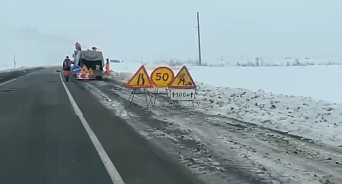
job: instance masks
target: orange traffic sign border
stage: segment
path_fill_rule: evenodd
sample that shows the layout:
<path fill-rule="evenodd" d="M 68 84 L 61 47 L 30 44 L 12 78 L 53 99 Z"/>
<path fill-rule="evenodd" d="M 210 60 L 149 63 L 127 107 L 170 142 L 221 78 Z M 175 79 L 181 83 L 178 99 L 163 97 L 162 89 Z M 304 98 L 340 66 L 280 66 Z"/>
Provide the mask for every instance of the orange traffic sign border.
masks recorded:
<path fill-rule="evenodd" d="M 159 67 L 157 68 L 152 72 L 150 76 L 151 80 L 152 83 L 157 87 L 163 87 L 161 88 L 167 87 L 171 84 L 174 79 L 175 76 L 173 70 L 171 68 L 165 67 Z M 156 71 L 160 69 L 165 69 L 171 71 L 171 76 L 168 77 L 171 77 L 171 81 L 165 86 L 158 86 L 154 81 L 153 79 L 152 81 L 152 76 L 156 73 L 154 72 L 158 72 Z"/>
<path fill-rule="evenodd" d="M 143 64 L 137 71 L 126 84 L 125 87 L 128 88 L 153 88 L 152 82 L 147 72 L 145 67 L 144 66 Z M 141 70 L 142 70 L 144 74 L 146 74 L 147 77 L 146 77 L 149 82 L 149 86 L 148 84 L 146 85 L 141 86 L 135 85 L 129 85 L 135 77 L 139 74 Z"/>
<path fill-rule="evenodd" d="M 196 89 L 197 87 L 194 81 L 187 68 L 185 67 L 187 66 L 183 66 L 179 71 L 172 81 L 171 81 L 169 86 L 168 87 L 168 88 L 175 89 Z M 172 84 L 178 77 L 182 71 L 183 70 L 185 70 L 186 74 L 190 77 L 189 78 L 193 85 L 191 86 L 172 86 Z"/>

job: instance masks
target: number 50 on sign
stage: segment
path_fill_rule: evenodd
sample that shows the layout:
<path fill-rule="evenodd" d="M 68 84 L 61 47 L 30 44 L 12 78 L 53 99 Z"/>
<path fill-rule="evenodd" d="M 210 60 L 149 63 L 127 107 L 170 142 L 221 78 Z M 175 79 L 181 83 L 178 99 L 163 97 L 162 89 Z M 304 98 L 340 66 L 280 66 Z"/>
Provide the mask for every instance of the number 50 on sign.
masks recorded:
<path fill-rule="evenodd" d="M 157 87 L 162 88 L 167 87 L 172 81 L 174 77 L 174 73 L 173 72 L 170 68 L 166 67 L 158 67 L 160 68 L 156 68 L 151 74 L 151 80 L 153 84 Z"/>

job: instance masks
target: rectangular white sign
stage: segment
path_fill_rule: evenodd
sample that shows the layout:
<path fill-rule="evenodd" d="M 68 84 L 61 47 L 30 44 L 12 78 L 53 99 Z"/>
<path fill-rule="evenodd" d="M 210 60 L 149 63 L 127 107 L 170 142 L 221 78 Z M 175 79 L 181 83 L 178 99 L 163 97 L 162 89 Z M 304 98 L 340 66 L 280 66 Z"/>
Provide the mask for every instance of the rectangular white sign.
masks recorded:
<path fill-rule="evenodd" d="M 171 100 L 180 101 L 190 101 L 195 100 L 195 89 L 169 89 L 169 96 Z"/>

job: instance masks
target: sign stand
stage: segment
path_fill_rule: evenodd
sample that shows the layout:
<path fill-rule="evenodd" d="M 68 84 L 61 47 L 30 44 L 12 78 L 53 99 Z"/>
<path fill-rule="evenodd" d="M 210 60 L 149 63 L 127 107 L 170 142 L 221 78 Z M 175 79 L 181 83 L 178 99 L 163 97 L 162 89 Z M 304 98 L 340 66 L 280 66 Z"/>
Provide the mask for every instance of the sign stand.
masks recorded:
<path fill-rule="evenodd" d="M 166 88 L 157 88 L 159 87 L 155 88 L 153 92 L 151 93 L 150 98 L 153 105 L 154 107 L 156 103 L 157 102 L 157 98 L 159 97 L 163 97 L 167 96 L 168 98 L 168 89 Z M 161 89 L 165 89 L 166 91 L 167 92 L 158 91 Z"/>
<path fill-rule="evenodd" d="M 155 88 L 152 94 L 154 95 L 150 95 L 150 99 L 154 107 L 159 93 L 159 88 L 157 88 L 159 87 Z"/>
<path fill-rule="evenodd" d="M 144 66 L 142 65 L 129 81 L 127 83 L 125 86 L 127 88 L 131 88 L 133 89 L 128 99 L 129 103 L 129 107 L 133 103 L 135 95 L 138 94 L 143 94 L 145 95 L 146 103 L 146 108 L 153 104 L 152 103 L 148 89 L 153 87 L 152 83 Z M 137 92 L 137 91 L 139 89 L 143 92 Z"/>
<path fill-rule="evenodd" d="M 194 103 L 196 99 L 196 85 L 189 72 L 185 65 L 182 68 L 174 78 L 169 85 L 169 104 L 171 108 L 173 104 L 176 108 L 180 107 L 180 101 L 186 101 L 191 102 L 192 106 L 190 107 L 194 107 L 195 105 Z"/>
<path fill-rule="evenodd" d="M 131 106 L 134 100 L 134 96 L 138 94 L 143 94 L 145 96 L 146 104 L 146 108 L 148 108 L 150 104 L 151 105 L 153 106 L 153 104 L 151 100 L 150 95 L 147 89 L 143 89 L 142 88 L 143 92 L 137 92 L 137 88 L 134 88 L 131 92 L 131 93 L 128 99 L 129 103 L 129 106 Z"/>
<path fill-rule="evenodd" d="M 167 67 L 158 67 L 152 72 L 150 78 L 151 78 L 151 82 L 154 84 L 155 88 L 153 93 L 153 96 L 151 96 L 151 101 L 153 104 L 153 106 L 155 106 L 158 96 L 163 95 L 167 95 L 168 93 L 168 86 L 172 81 L 174 77 L 174 73 L 173 70 Z M 159 89 L 164 89 L 167 91 L 165 92 L 160 92 Z"/>

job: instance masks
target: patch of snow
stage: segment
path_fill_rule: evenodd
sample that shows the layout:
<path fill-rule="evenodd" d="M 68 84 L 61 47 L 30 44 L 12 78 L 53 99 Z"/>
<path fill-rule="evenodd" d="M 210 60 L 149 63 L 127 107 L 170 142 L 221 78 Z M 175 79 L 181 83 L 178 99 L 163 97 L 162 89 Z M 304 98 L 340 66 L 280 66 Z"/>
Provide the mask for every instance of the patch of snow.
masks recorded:
<path fill-rule="evenodd" d="M 129 79 L 133 76 L 134 73 L 130 73 L 122 72 L 123 73 L 112 72 L 111 75 L 107 76 L 106 74 L 104 78 L 113 80 L 121 84 L 123 84 L 127 83 Z"/>
<path fill-rule="evenodd" d="M 92 89 L 90 91 L 90 92 L 99 99 L 100 99 L 102 104 L 109 109 L 115 110 L 114 111 L 116 116 L 120 117 L 125 119 L 128 118 L 128 113 L 122 105 L 117 101 L 109 97 L 104 93 L 96 88 L 92 85 L 91 84 L 87 84 L 87 87 Z"/>

